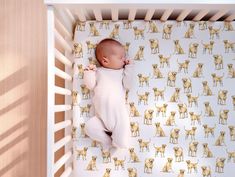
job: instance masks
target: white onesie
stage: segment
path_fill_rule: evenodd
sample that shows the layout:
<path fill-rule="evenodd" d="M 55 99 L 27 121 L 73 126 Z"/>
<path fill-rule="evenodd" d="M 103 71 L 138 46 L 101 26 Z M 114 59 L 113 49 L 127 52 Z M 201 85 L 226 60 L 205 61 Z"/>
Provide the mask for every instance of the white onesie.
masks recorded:
<path fill-rule="evenodd" d="M 94 95 L 92 100 L 95 110 L 95 116 L 91 118 L 86 122 L 85 127 L 85 131 L 88 136 L 94 140 L 101 142 L 104 149 L 109 149 L 112 145 L 121 148 L 128 148 L 130 140 L 130 122 L 125 101 L 125 90 L 130 89 L 133 81 L 133 73 L 134 65 L 130 63 L 123 68 L 118 70 L 100 67 L 95 71 L 90 70 L 84 72 L 84 83 L 90 90 L 94 90 Z M 106 134 L 105 131 L 112 132 L 112 136 L 111 137 Z"/>

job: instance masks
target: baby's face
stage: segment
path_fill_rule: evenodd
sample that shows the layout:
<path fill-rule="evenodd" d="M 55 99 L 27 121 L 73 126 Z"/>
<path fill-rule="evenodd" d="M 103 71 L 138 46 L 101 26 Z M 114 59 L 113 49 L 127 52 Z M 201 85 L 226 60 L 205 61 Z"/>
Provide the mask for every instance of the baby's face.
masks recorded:
<path fill-rule="evenodd" d="M 108 68 L 115 69 L 120 69 L 124 67 L 126 59 L 125 50 L 122 46 L 116 45 L 110 47 L 112 47 L 112 53 L 108 56 L 107 57 L 109 61 L 108 65 L 107 66 Z"/>

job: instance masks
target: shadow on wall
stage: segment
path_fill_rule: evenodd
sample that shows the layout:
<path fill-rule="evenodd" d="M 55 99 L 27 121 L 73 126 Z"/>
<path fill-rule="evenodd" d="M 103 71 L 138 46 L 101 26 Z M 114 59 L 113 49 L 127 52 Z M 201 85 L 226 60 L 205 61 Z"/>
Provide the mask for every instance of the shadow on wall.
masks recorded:
<path fill-rule="evenodd" d="M 1 161 L 0 166 L 0 176 L 28 176 L 28 170 L 25 169 L 29 168 L 26 165 L 29 160 L 29 138 L 30 140 L 29 129 L 29 100 L 28 95 L 29 91 L 28 70 L 27 66 L 24 66 L 12 74 L 4 78 L 0 82 L 0 123 L 0 157 Z"/>

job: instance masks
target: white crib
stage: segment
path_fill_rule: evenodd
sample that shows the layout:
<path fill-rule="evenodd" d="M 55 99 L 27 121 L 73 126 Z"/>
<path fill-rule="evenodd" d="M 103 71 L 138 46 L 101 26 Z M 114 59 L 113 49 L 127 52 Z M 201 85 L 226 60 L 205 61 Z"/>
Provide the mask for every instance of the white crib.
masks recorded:
<path fill-rule="evenodd" d="M 47 11 L 48 53 L 48 92 L 47 135 L 47 176 L 50 177 L 54 176 L 59 169 L 63 167 L 64 171 L 61 177 L 72 176 L 74 167 L 73 166 L 72 128 L 73 127 L 72 112 L 72 100 L 71 96 L 72 92 L 73 59 L 72 52 L 74 27 L 77 21 L 83 22 L 89 20 L 94 20 L 98 21 L 107 20 L 117 21 L 126 19 L 131 20 L 140 19 L 148 21 L 154 19 L 164 21 L 169 20 L 176 20 L 179 22 L 186 20 L 199 21 L 233 21 L 235 18 L 235 0 L 222 0 L 218 1 L 208 0 L 207 2 L 194 0 L 186 3 L 182 1 L 175 1 L 171 0 L 159 1 L 154 2 L 153 0 L 137 1 L 126 0 L 112 1 L 87 0 L 45 0 L 45 4 L 47 5 Z M 65 137 L 55 143 L 54 139 L 54 133 L 63 129 L 65 130 Z M 55 97 L 57 94 L 65 96 L 65 105 L 55 105 Z M 64 121 L 55 124 L 55 112 L 65 112 Z M 55 85 L 55 76 L 59 77 L 65 80 L 65 87 L 63 88 Z M 54 160 L 55 156 L 54 154 L 61 148 L 65 148 L 65 154 L 57 161 Z M 55 65 L 55 60 L 58 60 L 65 65 L 65 70 L 58 69 Z"/>

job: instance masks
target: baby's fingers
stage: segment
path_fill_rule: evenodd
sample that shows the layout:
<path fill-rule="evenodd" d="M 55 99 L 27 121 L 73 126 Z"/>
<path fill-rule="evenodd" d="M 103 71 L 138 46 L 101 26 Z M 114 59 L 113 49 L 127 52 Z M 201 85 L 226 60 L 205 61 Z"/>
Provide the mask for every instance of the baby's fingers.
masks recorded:
<path fill-rule="evenodd" d="M 84 70 L 86 71 L 91 70 L 96 71 L 97 70 L 96 65 L 91 64 L 91 65 L 85 67 Z"/>
<path fill-rule="evenodd" d="M 96 65 L 91 64 L 90 66 L 89 64 L 89 69 L 96 71 L 97 70 Z"/>
<path fill-rule="evenodd" d="M 125 64 L 129 64 L 130 62 L 131 61 L 127 59 L 123 62 L 125 62 Z"/>

